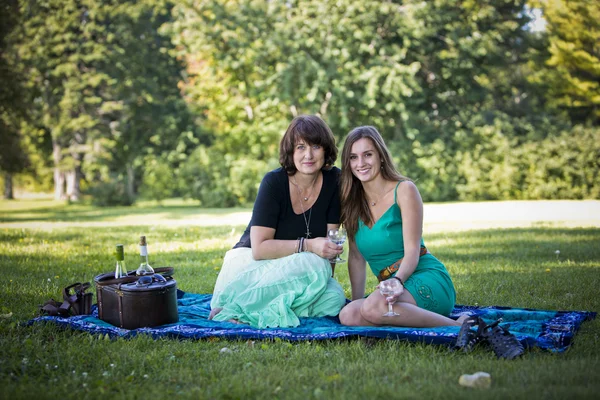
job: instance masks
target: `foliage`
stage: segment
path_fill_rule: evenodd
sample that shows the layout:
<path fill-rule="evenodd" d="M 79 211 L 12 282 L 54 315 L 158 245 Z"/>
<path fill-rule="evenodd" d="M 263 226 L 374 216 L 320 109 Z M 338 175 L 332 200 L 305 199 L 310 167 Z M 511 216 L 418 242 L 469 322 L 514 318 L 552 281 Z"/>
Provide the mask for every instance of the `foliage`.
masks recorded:
<path fill-rule="evenodd" d="M 267 163 L 263 161 L 246 158 L 235 158 L 231 155 L 218 152 L 214 147 L 209 148 L 200 145 L 183 164 L 179 172 L 180 182 L 179 193 L 185 197 L 199 200 L 201 205 L 207 207 L 229 207 L 240 204 L 247 205 L 253 203 L 258 191 L 261 177 L 268 171 L 277 167 L 274 163 Z"/>
<path fill-rule="evenodd" d="M 578 126 L 572 131 L 565 131 L 557 135 L 550 136 L 538 142 L 526 142 L 519 145 L 505 130 L 510 129 L 511 125 L 498 121 L 495 127 L 486 126 L 481 130 L 490 137 L 476 146 L 473 151 L 462 155 L 463 159 L 460 165 L 461 175 L 465 176 L 465 183 L 457 186 L 462 200 L 470 200 L 546 199 L 550 198 L 577 199 L 596 198 L 600 196 L 598 185 L 600 178 L 600 129 Z"/>
<path fill-rule="evenodd" d="M 203 146 L 200 146 L 194 151 L 182 166 L 181 171 L 182 193 L 187 197 L 199 200 L 201 205 L 207 207 L 230 207 L 236 204 L 233 196 L 231 192 L 227 190 L 229 177 L 228 174 L 228 161 L 224 154 L 220 154 L 210 150 Z"/>
<path fill-rule="evenodd" d="M 143 173 L 141 195 L 145 198 L 160 201 L 174 196 L 177 186 L 177 178 L 175 172 L 167 161 L 161 158 L 150 158 L 149 156 L 143 166 Z"/>
<path fill-rule="evenodd" d="M 418 182 L 425 200 L 522 197 L 535 186 L 515 188 L 509 172 L 519 169 L 518 159 L 500 156 L 527 142 L 543 140 L 570 128 L 567 120 L 547 107 L 543 90 L 527 79 L 535 68 L 529 61 L 538 56 L 545 39 L 526 30 L 529 19 L 524 11 L 525 1 L 483 2 L 406 2 L 400 5 L 375 1 L 326 3 L 314 1 L 292 2 L 284 7 L 278 3 L 244 0 L 231 2 L 197 1 L 182 2 L 174 10 L 177 17 L 170 30 L 183 55 L 190 59 L 190 77 L 185 88 L 206 118 L 203 122 L 215 135 L 214 147 L 238 158 L 250 153 L 259 160 L 276 158 L 276 149 L 267 147 L 272 120 L 286 121 L 297 113 L 320 113 L 332 127 L 339 140 L 351 128 L 360 124 L 374 124 L 383 134 L 401 170 Z M 578 197 L 573 193 L 543 191 L 550 198 Z M 254 147 L 258 137 L 266 139 L 259 148 Z M 553 153 L 552 157 L 560 164 L 562 155 Z M 492 179 L 480 178 L 491 172 Z"/>
<path fill-rule="evenodd" d="M 260 183 L 260 179 L 269 171 L 279 167 L 280 165 L 273 162 L 268 163 L 247 158 L 231 159 L 230 178 L 230 186 L 232 194 L 235 195 L 236 203 L 247 206 L 253 204 L 257 194 Z"/>
<path fill-rule="evenodd" d="M 92 204 L 102 207 L 129 206 L 133 204 L 134 199 L 129 196 L 127 192 L 126 184 L 121 178 L 108 181 L 101 181 L 96 183 L 88 189 L 87 193 L 91 195 L 92 200 Z"/>
<path fill-rule="evenodd" d="M 600 124 L 600 48 L 598 44 L 600 40 L 600 5 L 597 1 L 579 0 L 538 0 L 534 3 L 540 5 L 547 23 L 548 56 L 545 60 L 546 67 L 541 69 L 532 77 L 532 81 L 545 87 L 548 100 L 551 105 L 566 110 L 571 116 L 575 124 L 590 121 L 596 125 Z"/>
<path fill-rule="evenodd" d="M 108 50 L 102 34 L 108 22 L 101 14 L 103 5 L 93 2 L 45 0 L 38 2 L 20 2 L 24 22 L 19 33 L 20 45 L 20 55 L 27 69 L 31 84 L 35 86 L 38 98 L 34 104 L 39 107 L 40 121 L 51 133 L 53 142 L 59 151 L 55 160 L 57 168 L 67 169 L 81 166 L 81 155 L 92 140 L 106 134 L 106 128 L 101 119 L 102 111 L 97 107 L 104 99 L 107 87 L 111 84 L 110 77 L 99 67 L 107 55 Z"/>
<path fill-rule="evenodd" d="M 598 124 L 599 17 L 596 2 L 552 0 L 490 0 L 457 2 L 452 0 L 387 2 L 379 0 L 352 1 L 182 0 L 105 1 L 77 0 L 19 0 L 14 13 L 21 19 L 9 27 L 10 73 L 23 89 L 25 104 L 16 107 L 32 119 L 25 125 L 11 122 L 10 138 L 18 138 L 22 150 L 9 153 L 28 156 L 34 176 L 47 176 L 48 159 L 53 161 L 55 175 L 75 170 L 87 186 L 117 177 L 124 180 L 129 198 L 139 192 L 163 197 L 172 192 L 201 200 L 203 206 L 251 203 L 262 174 L 276 163 L 279 139 L 292 118 L 301 113 L 320 114 L 331 127 L 340 146 L 347 131 L 358 125 L 374 125 L 381 131 L 401 171 L 417 181 L 425 201 L 512 198 L 573 198 L 598 196 L 598 183 L 569 191 L 568 176 L 590 176 L 590 163 L 572 164 L 573 158 L 553 150 L 556 139 L 570 132 L 583 147 L 590 136 L 579 125 L 594 129 Z M 567 165 L 573 170 L 556 178 L 567 180 L 547 188 L 541 179 L 519 176 L 523 161 L 543 154 L 555 165 Z M 530 8 L 540 8 L 547 23 L 546 31 L 530 31 Z M 158 170 L 172 170 L 178 187 L 158 178 Z M 144 170 L 155 158 L 160 167 L 156 172 Z M 197 152 L 205 152 L 211 163 L 198 159 Z M 526 148 L 536 154 L 521 155 Z"/>
<path fill-rule="evenodd" d="M 25 150 L 21 133 L 21 124 L 26 120 L 25 103 L 26 93 L 24 89 L 25 78 L 17 56 L 17 51 L 12 33 L 20 21 L 20 16 L 17 0 L 3 1 L 0 5 L 0 79 L 2 83 L 2 89 L 0 93 L 0 141 L 2 145 L 0 149 L 0 170 L 11 174 L 21 172 L 31 164 Z"/>
<path fill-rule="evenodd" d="M 522 182 L 523 192 L 515 198 L 529 199 L 562 198 L 582 199 L 591 198 L 600 199 L 600 189 L 597 185 L 600 181 L 600 127 L 591 128 L 578 126 L 571 131 L 563 132 L 560 136 L 547 138 L 541 143 L 527 143 L 516 149 L 517 180 Z"/>
<path fill-rule="evenodd" d="M 170 9 L 172 5 L 169 1 L 148 0 L 137 3 L 128 3 L 115 7 L 108 7 L 106 11 L 113 23 L 107 37 L 112 38 L 110 58 L 106 60 L 105 68 L 115 83 L 111 88 L 112 98 L 102 106 L 108 108 L 106 118 L 110 123 L 109 142 L 106 147 L 110 154 L 108 167 L 112 171 L 124 173 L 127 168 L 133 169 L 136 176 L 147 176 L 146 165 L 154 165 L 154 158 L 161 158 L 161 163 L 168 162 L 175 168 L 199 142 L 198 133 L 192 123 L 190 114 L 178 87 L 185 66 L 171 54 L 174 49 L 169 37 L 160 33 L 159 28 L 170 19 Z M 164 193 L 164 188 L 146 187 L 146 192 Z M 137 184 L 143 188 L 144 180 Z M 153 181 L 145 179 L 146 185 Z M 130 176 L 137 182 L 135 176 Z"/>
<path fill-rule="evenodd" d="M 34 2 L 22 0 L 20 4 L 24 22 L 16 34 L 19 44 L 19 54 L 26 68 L 35 98 L 32 107 L 38 115 L 37 123 L 51 134 L 54 153 L 54 167 L 60 171 L 74 170 L 91 183 L 105 179 L 110 174 L 127 176 L 128 197 L 133 197 L 132 189 L 140 184 L 135 181 L 146 155 L 176 152 L 175 158 L 185 156 L 190 146 L 198 143 L 196 132 L 178 87 L 183 66 L 171 53 L 173 47 L 169 38 L 159 33 L 160 26 L 170 18 L 170 2 L 160 0 L 145 0 L 140 2 L 57 0 Z"/>

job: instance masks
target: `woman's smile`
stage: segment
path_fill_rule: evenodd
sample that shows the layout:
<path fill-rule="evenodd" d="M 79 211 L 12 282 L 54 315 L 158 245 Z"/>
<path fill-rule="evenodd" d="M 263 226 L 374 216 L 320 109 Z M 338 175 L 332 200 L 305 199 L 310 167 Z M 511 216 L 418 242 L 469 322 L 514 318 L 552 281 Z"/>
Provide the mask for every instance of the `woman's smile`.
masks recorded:
<path fill-rule="evenodd" d="M 380 171 L 381 160 L 377 151 L 370 140 L 365 138 L 359 140 L 352 145 L 350 156 L 350 165 L 352 172 L 359 180 L 363 181 L 373 179 Z"/>

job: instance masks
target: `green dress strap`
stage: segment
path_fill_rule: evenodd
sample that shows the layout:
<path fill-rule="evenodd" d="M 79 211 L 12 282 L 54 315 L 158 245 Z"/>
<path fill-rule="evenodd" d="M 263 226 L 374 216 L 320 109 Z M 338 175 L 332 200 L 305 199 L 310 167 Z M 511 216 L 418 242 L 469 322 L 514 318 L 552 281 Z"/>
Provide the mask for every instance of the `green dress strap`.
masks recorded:
<path fill-rule="evenodd" d="M 394 190 L 394 203 L 397 203 L 397 190 L 399 186 L 399 184 L 407 180 L 405 179 L 403 179 L 399 181 L 398 182 Z"/>

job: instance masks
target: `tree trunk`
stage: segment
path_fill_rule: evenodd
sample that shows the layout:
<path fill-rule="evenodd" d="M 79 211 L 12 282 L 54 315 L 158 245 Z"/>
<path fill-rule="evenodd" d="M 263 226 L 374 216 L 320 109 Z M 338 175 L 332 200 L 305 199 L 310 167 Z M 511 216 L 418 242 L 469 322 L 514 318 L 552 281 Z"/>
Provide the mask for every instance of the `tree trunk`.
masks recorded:
<path fill-rule="evenodd" d="M 54 194 L 55 200 L 61 200 L 65 198 L 64 186 L 65 184 L 65 176 L 63 171 L 59 168 L 62 157 L 61 153 L 62 149 L 60 145 L 53 139 L 52 143 L 53 149 L 54 173 Z"/>
<path fill-rule="evenodd" d="M 71 201 L 79 201 L 81 198 L 80 184 L 81 176 L 81 169 L 78 165 L 74 168 L 66 172 L 66 185 L 67 187 L 66 192 L 67 198 Z"/>
<path fill-rule="evenodd" d="M 65 187 L 65 174 L 61 171 L 60 171 L 58 167 L 54 167 L 54 180 L 55 192 L 54 190 L 55 195 L 54 196 L 55 200 L 61 200 L 65 198 L 64 185 Z"/>
<path fill-rule="evenodd" d="M 127 164 L 127 185 L 126 187 L 127 193 L 126 193 L 130 201 L 133 201 L 135 194 L 134 192 L 135 190 L 134 182 L 135 178 L 134 169 L 132 165 L 131 164 Z"/>
<path fill-rule="evenodd" d="M 80 132 L 76 132 L 71 142 L 70 154 L 74 163 L 72 169 L 67 172 L 67 198 L 71 201 L 79 201 L 81 197 L 80 183 L 82 178 L 81 161 L 84 155 L 79 151 L 85 142 L 85 135 Z"/>
<path fill-rule="evenodd" d="M 5 173 L 4 174 L 4 198 L 7 200 L 13 200 L 14 198 L 13 189 L 13 185 L 12 174 L 7 172 Z"/>

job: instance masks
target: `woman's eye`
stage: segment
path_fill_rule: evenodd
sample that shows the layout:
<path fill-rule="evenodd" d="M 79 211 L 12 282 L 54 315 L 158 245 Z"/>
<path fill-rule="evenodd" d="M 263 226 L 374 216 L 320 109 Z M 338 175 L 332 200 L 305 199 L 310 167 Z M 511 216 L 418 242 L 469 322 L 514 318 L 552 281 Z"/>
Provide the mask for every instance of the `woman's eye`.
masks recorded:
<path fill-rule="evenodd" d="M 304 150 L 305 148 L 305 146 L 303 145 L 298 145 L 297 148 L 297 150 Z"/>
<path fill-rule="evenodd" d="M 356 155 L 351 155 L 350 158 L 350 160 L 354 160 L 358 158 L 357 157 Z"/>
<path fill-rule="evenodd" d="M 314 150 L 318 150 L 322 147 L 319 145 L 314 145 L 312 146 Z"/>

